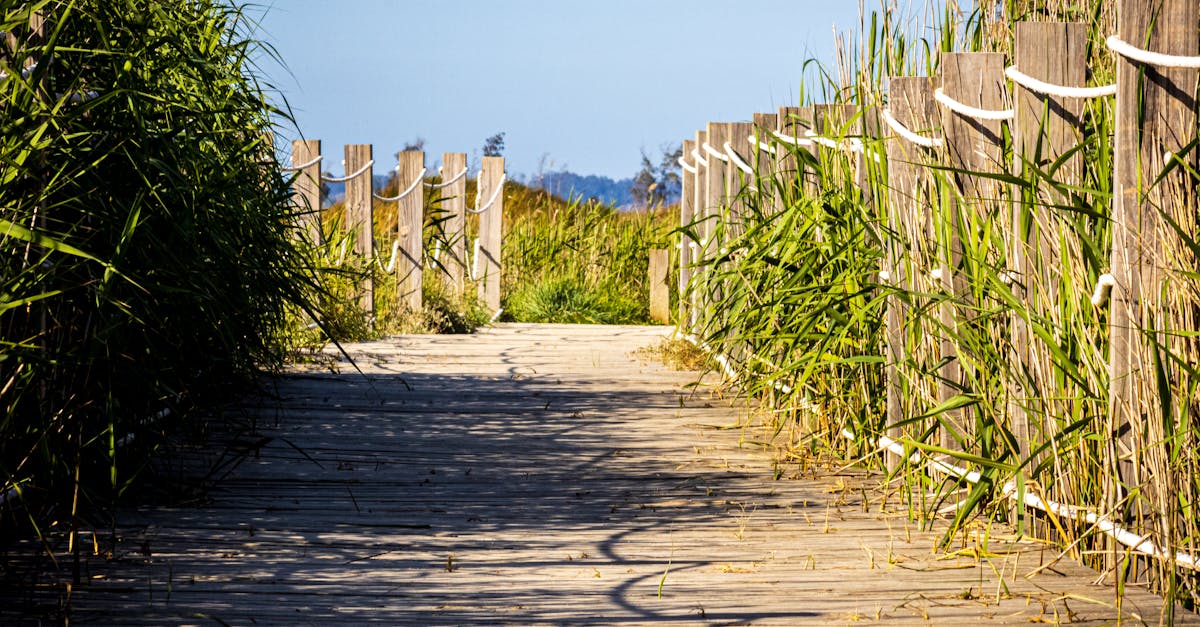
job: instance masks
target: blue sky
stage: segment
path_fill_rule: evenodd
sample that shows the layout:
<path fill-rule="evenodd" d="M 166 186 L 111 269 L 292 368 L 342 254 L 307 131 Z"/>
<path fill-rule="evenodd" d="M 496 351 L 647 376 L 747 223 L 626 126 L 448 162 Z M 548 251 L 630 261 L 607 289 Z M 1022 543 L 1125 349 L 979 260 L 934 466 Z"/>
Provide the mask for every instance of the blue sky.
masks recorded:
<path fill-rule="evenodd" d="M 676 143 L 710 121 L 748 120 L 753 113 L 796 103 L 805 59 L 813 57 L 826 61 L 833 57 L 835 28 L 844 33 L 858 23 L 858 2 L 851 0 L 336 0 L 259 0 L 265 3 L 259 36 L 273 44 L 287 69 L 271 61 L 260 62 L 268 82 L 286 98 L 304 137 L 322 140 L 329 169 L 338 173 L 343 143 L 373 143 L 379 174 L 394 165 L 393 154 L 418 136 L 426 140 L 427 165 L 435 168 L 443 152 L 466 152 L 476 162 L 485 137 L 505 131 L 507 167 L 511 173 L 534 174 L 540 167 L 622 178 L 637 172 L 642 147 L 654 158 L 664 143 Z M 283 132 L 281 142 L 295 138 L 295 131 Z"/>

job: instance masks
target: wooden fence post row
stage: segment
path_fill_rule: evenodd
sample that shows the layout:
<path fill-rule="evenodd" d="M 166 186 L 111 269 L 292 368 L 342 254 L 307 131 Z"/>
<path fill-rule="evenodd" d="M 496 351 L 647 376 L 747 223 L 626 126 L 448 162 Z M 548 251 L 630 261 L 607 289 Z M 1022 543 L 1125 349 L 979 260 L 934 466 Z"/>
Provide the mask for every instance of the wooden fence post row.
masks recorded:
<path fill-rule="evenodd" d="M 1200 404 L 1187 364 L 1200 363 L 1200 282 L 1191 275 L 1200 262 L 1190 241 L 1198 226 L 1195 140 L 1200 39 L 1200 4 L 1192 0 L 1119 0 L 1117 34 L 1107 44 L 1118 56 L 1116 86 L 1087 87 L 1087 24 L 1017 23 L 1012 68 L 1000 53 L 943 53 L 940 77 L 894 77 L 889 80 L 886 109 L 819 104 L 754 114 L 753 123 L 712 123 L 683 142 L 681 224 L 692 225 L 698 241 L 681 240 L 679 328 L 697 336 L 717 328 L 737 330 L 736 321 L 719 320 L 724 289 L 707 278 L 725 238 L 738 234 L 743 217 L 739 191 L 756 184 L 763 204 L 770 200 L 764 184 L 776 190 L 774 211 L 783 209 L 779 190 L 813 193 L 819 183 L 796 156 L 804 151 L 823 162 L 838 149 L 857 153 L 835 167 L 855 167 L 865 192 L 872 146 L 881 146 L 887 199 L 864 196 L 864 203 L 879 202 L 884 234 L 880 279 L 906 293 L 886 298 L 885 326 L 886 436 L 895 439 L 925 431 L 930 424 L 899 425 L 967 391 L 987 376 L 986 365 L 958 358 L 971 347 L 956 345 L 963 329 L 1010 351 L 1010 377 L 1002 382 L 1007 426 L 1016 438 L 1027 479 L 1049 460 L 1047 451 L 1083 402 L 1108 413 L 1106 467 L 1115 470 L 1103 500 L 1110 515 L 1138 520 L 1141 530 L 1184 529 L 1177 537 L 1200 537 L 1200 523 L 1178 504 L 1200 501 L 1194 481 L 1171 480 L 1172 453 L 1198 448 Z M 1064 191 L 1085 188 L 1082 150 L 1064 159 L 1084 139 L 1084 99 L 1115 95 L 1116 120 L 1110 273 L 1101 275 L 1091 300 L 1098 313 L 1110 286 L 1107 407 L 1065 376 L 1052 356 L 1064 339 L 1047 336 L 1088 300 L 1074 305 L 1074 296 L 1092 289 L 1077 282 L 1091 271 L 1094 245 L 1077 235 L 1077 215 L 1057 208 L 1072 201 Z M 973 441 L 977 417 L 964 408 L 942 413 L 936 443 L 954 451 Z M 1058 187 L 1002 184 L 989 174 L 1010 173 L 1025 181 L 1035 180 L 1052 165 Z M 1005 293 L 973 280 L 985 268 L 999 268 Z M 986 223 L 1004 244 L 991 247 L 967 227 Z M 1005 320 L 979 314 L 1007 306 L 1004 297 L 1023 303 Z M 1013 163 L 1002 163 L 1005 134 L 1012 138 Z M 856 145 L 840 138 L 858 135 L 879 140 Z M 893 452 L 887 464 L 896 469 L 903 460 Z M 1163 515 L 1176 517 L 1176 525 L 1161 525 Z M 1103 363 L 1102 352 L 1086 358 Z"/>
<path fill-rule="evenodd" d="M 442 160 L 441 183 L 426 182 L 425 154 L 417 150 L 398 153 L 397 177 L 399 194 L 391 198 L 378 195 L 374 188 L 374 162 L 371 144 L 345 145 L 345 177 L 322 174 L 322 156 L 320 140 L 295 140 L 292 145 L 292 165 L 285 170 L 296 173 L 293 183 L 294 200 L 304 233 L 314 245 L 326 245 L 321 216 L 321 188 L 324 183 L 339 182 L 346 183 L 344 224 L 347 236 L 353 240 L 352 254 L 364 268 L 374 266 L 395 277 L 395 295 L 400 306 L 413 310 L 421 309 L 425 267 L 431 265 L 454 295 L 462 295 L 468 270 L 478 286 L 478 296 L 493 312 L 500 309 L 500 296 L 504 163 L 502 157 L 484 157 L 478 181 L 476 208 L 468 211 L 466 200 L 467 168 L 466 153 L 444 153 Z M 397 203 L 391 250 L 375 245 L 375 203 Z M 434 190 L 429 194 L 446 216 L 441 236 L 427 252 L 424 235 L 427 188 Z M 361 309 L 369 316 L 375 316 L 375 283 L 372 272 L 367 272 L 357 290 Z M 479 214 L 479 234 L 473 247 L 467 247 L 467 213 Z M 332 252 L 340 265 L 345 250 Z"/>

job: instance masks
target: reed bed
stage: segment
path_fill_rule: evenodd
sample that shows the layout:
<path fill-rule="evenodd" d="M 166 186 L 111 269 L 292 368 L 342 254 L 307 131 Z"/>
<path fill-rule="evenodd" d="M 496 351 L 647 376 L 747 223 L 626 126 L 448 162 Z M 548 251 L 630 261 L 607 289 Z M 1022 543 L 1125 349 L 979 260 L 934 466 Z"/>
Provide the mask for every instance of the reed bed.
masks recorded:
<path fill-rule="evenodd" d="M 315 286 L 309 253 L 298 242 L 288 181 L 282 179 L 269 137 L 277 111 L 258 82 L 254 59 L 271 52 L 253 38 L 254 27 L 238 7 L 221 1 L 83 0 L 75 2 L 6 2 L 0 10 L 0 28 L 10 36 L 0 44 L 0 119 L 4 127 L 0 148 L 0 402 L 0 491 L 5 528 L 34 529 L 52 553 L 61 547 L 50 539 L 72 536 L 80 517 L 100 518 L 127 488 L 165 430 L 191 407 L 211 402 L 216 392 L 247 384 L 263 368 L 279 363 L 286 350 L 286 312 L 309 307 Z"/>
<path fill-rule="evenodd" d="M 1112 99 L 1091 100 L 1083 111 L 1076 144 L 1060 157 L 1015 159 L 1014 139 L 1006 133 L 991 172 L 949 167 L 929 154 L 913 157 L 921 172 L 917 189 L 897 189 L 889 180 L 888 160 L 898 152 L 875 132 L 877 110 L 887 105 L 889 76 L 937 76 L 942 52 L 997 51 L 1012 55 L 1013 25 L 1021 20 L 1086 22 L 1091 84 L 1112 83 L 1116 72 L 1103 38 L 1116 31 L 1113 3 L 982 1 L 963 11 L 952 3 L 936 11 L 911 13 L 889 3 L 863 17 L 858 31 L 840 36 L 837 68 L 809 66 L 804 99 L 853 106 L 854 116 L 822 131 L 836 139 L 862 137 L 867 156 L 778 144 L 794 165 L 783 172 L 759 168 L 754 180 L 743 176 L 739 213 L 724 207 L 711 237 L 721 242 L 700 265 L 688 289 L 709 303 L 689 332 L 734 363 L 744 390 L 763 400 L 784 459 L 829 454 L 883 468 L 917 519 L 951 518 L 945 544 L 975 521 L 1006 520 L 1020 532 L 1056 542 L 1065 553 L 1105 571 L 1119 592 L 1127 582 L 1148 583 L 1163 592 L 1167 605 L 1179 602 L 1194 610 L 1200 593 L 1196 571 L 1167 560 L 1136 555 L 1104 534 L 1096 524 L 1026 509 L 1013 503 L 1027 491 L 1107 517 L 1173 551 L 1200 554 L 1200 523 L 1194 509 L 1200 490 L 1196 380 L 1195 225 L 1162 220 L 1175 239 L 1162 264 L 1168 299 L 1144 337 L 1156 350 L 1157 381 L 1141 414 L 1151 417 L 1140 434 L 1117 433 L 1110 419 L 1109 310 L 1091 303 L 1092 285 L 1111 267 L 1114 109 Z M 883 435 L 898 437 L 904 447 L 978 472 L 976 480 L 929 470 L 901 455 L 886 469 L 876 440 Z M 1173 171 L 1178 183 L 1163 205 L 1195 207 L 1196 170 Z M 898 382 L 902 422 L 887 425 L 885 408 L 889 367 Z M 886 320 L 890 303 L 897 315 L 903 350 L 889 358 Z M 1013 281 L 1014 241 L 1027 242 L 1028 273 Z M 1030 359 L 1018 360 L 1014 333 L 1028 334 Z M 698 242 L 708 216 L 680 229 Z M 888 214 L 894 194 L 906 199 L 899 220 Z M 952 270 L 953 280 L 930 277 L 933 268 Z M 1119 443 L 1132 447 L 1119 453 L 1131 472 L 1114 463 Z M 952 364 L 942 358 L 945 345 L 957 352 Z M 1022 414 L 1030 426 L 1018 428 L 1015 415 Z"/>
<path fill-rule="evenodd" d="M 630 324 L 648 323 L 648 250 L 666 247 L 676 206 L 624 212 L 612 206 L 577 198 L 565 199 L 511 180 L 505 184 L 500 319 L 510 322 Z M 377 262 L 364 263 L 345 252 L 353 249 L 352 235 L 343 227 L 343 204 L 337 203 L 323 211 L 324 242 L 316 256 L 323 297 L 316 310 L 323 324 L 317 328 L 303 315 L 294 315 L 292 326 L 303 334 L 299 348 L 319 347 L 326 341 L 361 340 L 399 333 L 471 332 L 493 317 L 476 296 L 477 284 L 467 275 L 463 295 L 455 295 L 446 289 L 434 258 L 438 251 L 449 251 L 454 237 L 446 231 L 447 216 L 438 189 L 426 191 L 424 309 L 412 312 L 398 302 L 390 278 Z M 375 200 L 374 210 L 376 257 L 382 260 L 396 233 L 396 204 Z M 376 282 L 374 317 L 363 311 L 357 300 L 357 284 L 368 275 Z M 479 226 L 478 215 L 468 215 L 464 236 L 469 257 Z M 467 181 L 467 207 L 475 203 L 476 182 Z M 394 181 L 379 193 L 385 197 L 397 192 Z"/>
<path fill-rule="evenodd" d="M 506 319 L 527 322 L 626 324 L 649 324 L 648 251 L 653 248 L 666 248 L 674 211 L 671 207 L 626 212 L 603 204 L 575 199 L 567 201 L 550 197 L 539 201 L 513 203 L 514 210 L 506 219 L 503 252 L 502 284 L 503 306 Z M 545 193 L 526 189 L 516 195 L 540 195 Z"/>

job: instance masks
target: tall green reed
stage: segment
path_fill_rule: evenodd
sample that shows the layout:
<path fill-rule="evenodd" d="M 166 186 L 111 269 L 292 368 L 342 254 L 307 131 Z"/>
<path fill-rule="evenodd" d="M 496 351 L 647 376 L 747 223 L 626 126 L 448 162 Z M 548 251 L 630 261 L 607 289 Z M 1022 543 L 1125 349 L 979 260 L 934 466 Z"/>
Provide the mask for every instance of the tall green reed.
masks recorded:
<path fill-rule="evenodd" d="M 741 193 L 746 212 L 737 237 L 723 239 L 723 250 L 690 285 L 714 301 L 699 333 L 709 346 L 737 361 L 746 391 L 767 401 L 780 446 L 881 463 L 872 440 L 884 432 L 886 341 L 882 319 L 889 300 L 902 311 L 903 349 L 897 367 L 904 419 L 898 424 L 906 446 L 973 468 L 981 478 L 975 485 L 900 460 L 892 478 L 905 482 L 914 514 L 930 520 L 941 510 L 953 512 L 947 543 L 973 519 L 1011 519 L 1025 532 L 1056 540 L 1082 560 L 1104 568 L 1112 544 L 1092 525 L 1014 507 L 1001 490 L 1012 481 L 1054 501 L 1076 505 L 1125 520 L 1122 511 L 1138 512 L 1127 522 L 1169 546 L 1200 548 L 1191 511 L 1200 457 L 1182 443 L 1197 439 L 1195 417 L 1169 420 L 1163 442 L 1149 442 L 1135 460 L 1179 498 L 1167 503 L 1152 482 L 1125 487 L 1107 460 L 1116 435 L 1108 432 L 1108 313 L 1088 298 L 1100 274 L 1109 270 L 1113 168 L 1113 102 L 1089 102 L 1080 121 L 1077 145 L 1059 158 L 1017 157 L 1006 133 L 995 172 L 979 172 L 950 168 L 934 157 L 920 160 L 924 173 L 909 224 L 889 225 L 886 209 L 895 190 L 888 179 L 888 141 L 864 137 L 870 156 L 856 164 L 838 151 L 784 147 L 795 161 L 816 173 L 816 185 L 805 186 L 800 173 L 780 172 Z M 838 140 L 871 126 L 873 109 L 887 105 L 886 78 L 897 75 L 937 75 L 940 51 L 1011 51 L 1013 24 L 1018 20 L 1086 19 L 1093 83 L 1111 82 L 1113 67 L 1102 43 L 1116 21 L 1110 3 L 981 2 L 964 13 L 949 5 L 920 19 L 889 6 L 861 21 L 861 38 L 840 37 L 838 68 L 809 72 L 805 95 L 822 94 L 828 103 L 856 105 L 860 119 L 822 132 Z M 1161 346 L 1163 381 L 1179 381 L 1160 388 L 1162 406 L 1190 407 L 1195 367 L 1183 340 Z M 1150 570 L 1169 601 L 1196 599 L 1195 574 L 1160 562 Z M 1031 274 L 1014 278 L 1010 272 L 1014 244 L 1034 236 L 1048 245 L 1029 247 Z M 904 283 L 879 278 L 880 260 L 891 253 L 900 257 Z M 1018 321 L 1029 329 L 1029 368 L 1017 359 L 1013 331 Z M 945 396 L 943 346 L 954 348 L 956 374 Z M 1109 496 L 1119 489 L 1140 507 L 1114 510 Z M 949 289 L 928 274 L 939 267 L 958 277 Z M 1014 407 L 1021 407 L 1031 427 L 1025 432 L 1014 422 Z M 1181 259 L 1198 252 L 1189 235 L 1179 254 Z M 1165 337 L 1195 335 L 1170 329 Z"/>
<path fill-rule="evenodd" d="M 77 2 L 4 2 L 0 27 L 13 36 L 0 52 L 9 79 L 0 83 L 0 194 L 4 208 L 0 223 L 0 391 L 0 491 L 14 490 L 25 511 L 16 521 L 45 532 L 51 521 L 70 526 L 82 512 L 100 512 L 124 491 L 162 426 L 150 420 L 162 411 L 207 402 L 210 391 L 250 381 L 261 367 L 279 363 L 283 356 L 280 324 L 286 310 L 311 302 L 310 258 L 298 242 L 288 184 L 279 174 L 268 136 L 276 110 L 259 81 L 255 60 L 264 50 L 241 8 L 216 0 L 182 3 L 153 0 L 81 0 Z M 31 41 L 28 25 L 33 12 L 43 13 L 49 23 L 43 42 Z M 32 54 L 39 62 L 27 79 L 16 72 Z"/>
<path fill-rule="evenodd" d="M 671 209 L 625 211 L 590 201 L 548 198 L 539 203 L 516 203 L 504 236 L 502 278 L 502 296 L 506 319 L 533 322 L 632 324 L 649 322 L 648 251 L 652 248 L 666 248 Z"/>

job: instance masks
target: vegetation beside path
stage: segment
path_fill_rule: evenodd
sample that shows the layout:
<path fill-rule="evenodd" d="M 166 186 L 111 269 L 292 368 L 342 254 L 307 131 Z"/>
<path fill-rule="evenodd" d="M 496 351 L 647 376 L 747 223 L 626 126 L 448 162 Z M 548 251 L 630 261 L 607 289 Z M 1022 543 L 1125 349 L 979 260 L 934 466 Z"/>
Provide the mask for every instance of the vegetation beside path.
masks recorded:
<path fill-rule="evenodd" d="M 4 209 L 0 217 L 0 489 L 4 526 L 31 528 L 47 541 L 71 534 L 81 514 L 99 515 L 120 496 L 181 408 L 201 401 L 281 361 L 288 347 L 288 316 L 312 303 L 315 286 L 308 257 L 295 232 L 288 181 L 281 178 L 269 135 L 277 111 L 256 78 L 255 60 L 267 53 L 241 9 L 219 0 L 81 0 L 74 2 L 4 3 L 1 29 L 12 36 L 0 45 L 0 64 L 8 79 L 0 81 L 0 196 Z M 43 33 L 30 26 L 36 12 L 46 17 Z"/>

